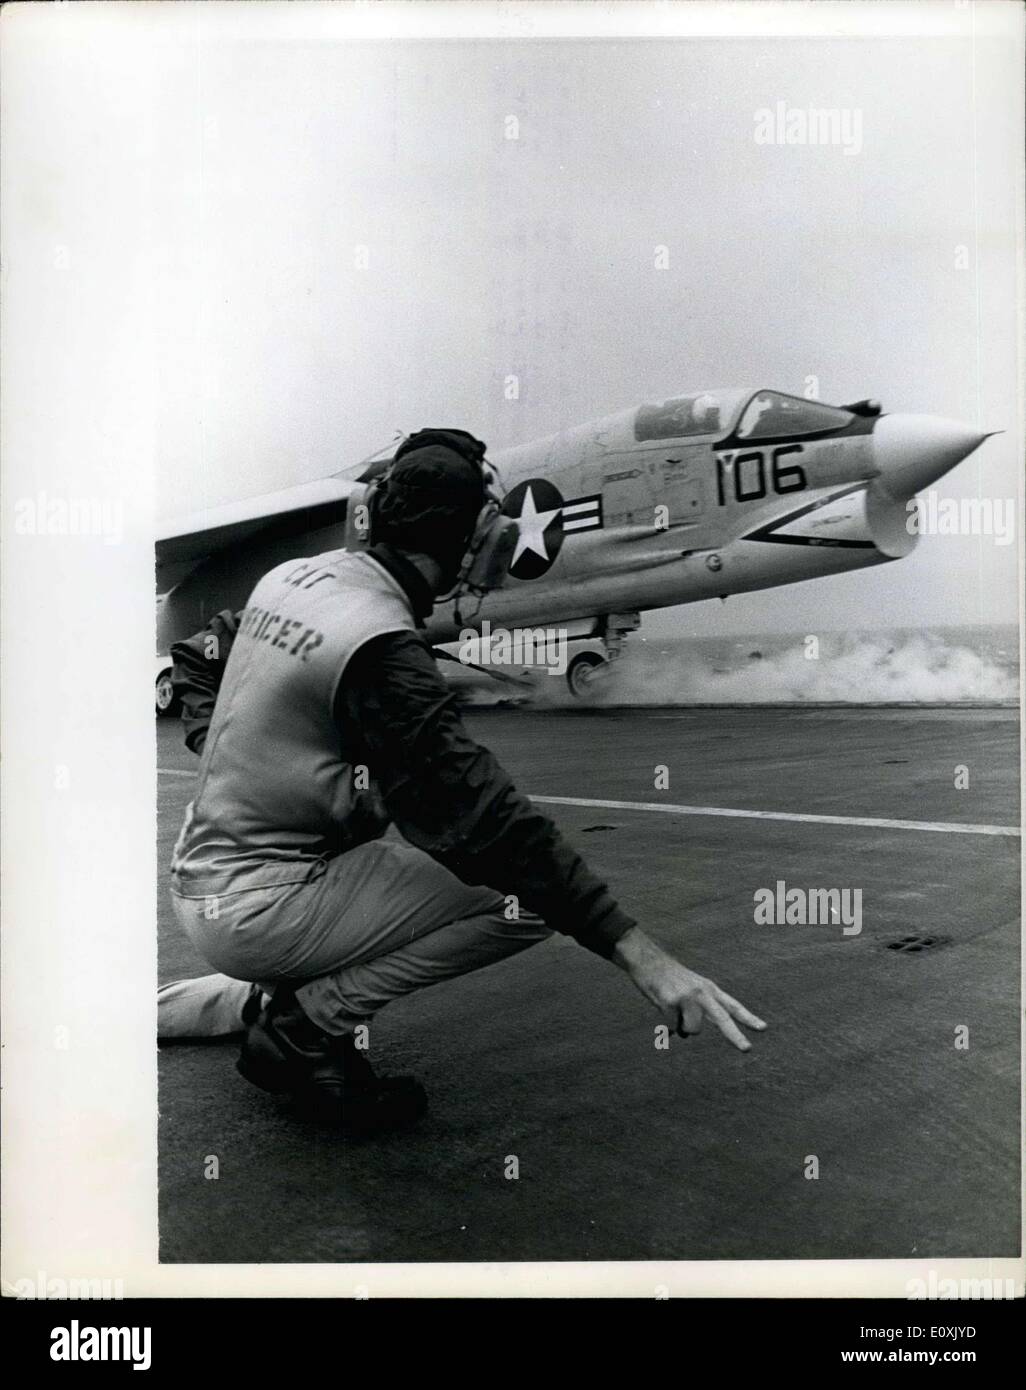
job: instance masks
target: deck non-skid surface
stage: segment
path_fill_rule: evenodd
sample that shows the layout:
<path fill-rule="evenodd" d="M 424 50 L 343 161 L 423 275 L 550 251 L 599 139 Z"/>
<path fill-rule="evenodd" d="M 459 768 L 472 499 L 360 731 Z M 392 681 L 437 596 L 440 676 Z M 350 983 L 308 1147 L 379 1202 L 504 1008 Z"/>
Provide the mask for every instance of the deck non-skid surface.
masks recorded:
<path fill-rule="evenodd" d="M 746 709 L 541 711 L 492 709 L 467 715 L 472 729 L 551 816 L 647 931 L 770 1022 L 745 1056 L 712 1033 L 656 1048 L 657 1016 L 619 971 L 561 937 L 503 964 L 396 1003 L 373 1026 L 372 1060 L 384 1071 L 414 1072 L 428 1088 L 432 1108 L 419 1130 L 372 1143 L 346 1144 L 297 1123 L 278 1102 L 247 1085 L 234 1070 L 237 1041 L 167 1045 L 160 1057 L 160 1258 L 174 1263 L 971 1257 L 1016 1254 L 1018 1222 L 1019 880 L 1017 715 L 1012 711 Z M 841 925 L 758 925 L 753 895 L 780 882 L 788 887 L 861 890 L 862 932 L 846 935 Z M 160 864 L 165 867 L 191 791 L 194 762 L 172 720 L 158 725 Z M 206 971 L 174 923 L 164 880 L 158 900 L 162 981 Z M 205 1178 L 206 1156 L 218 1155 L 219 1178 Z"/>

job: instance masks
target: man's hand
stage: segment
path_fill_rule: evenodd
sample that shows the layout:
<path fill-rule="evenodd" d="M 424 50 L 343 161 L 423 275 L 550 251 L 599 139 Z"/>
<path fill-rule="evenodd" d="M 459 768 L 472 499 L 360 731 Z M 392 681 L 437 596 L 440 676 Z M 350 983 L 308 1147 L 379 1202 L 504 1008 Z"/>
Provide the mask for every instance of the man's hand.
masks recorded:
<path fill-rule="evenodd" d="M 706 1017 L 710 1018 L 730 1042 L 741 1051 L 750 1051 L 751 1044 L 738 1027 L 739 1022 L 752 1029 L 762 1031 L 767 1025 L 710 980 L 691 971 L 660 948 L 638 928 L 634 927 L 616 944 L 612 959 L 628 974 L 642 994 L 659 1009 L 669 1025 L 683 1038 L 699 1032 Z"/>

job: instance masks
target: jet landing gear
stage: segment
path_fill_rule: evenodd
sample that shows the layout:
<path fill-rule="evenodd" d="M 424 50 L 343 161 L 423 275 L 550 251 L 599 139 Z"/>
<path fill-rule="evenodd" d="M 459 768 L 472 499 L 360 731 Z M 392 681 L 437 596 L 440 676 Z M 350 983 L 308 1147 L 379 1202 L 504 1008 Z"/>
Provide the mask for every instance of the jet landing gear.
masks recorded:
<path fill-rule="evenodd" d="M 609 675 L 613 664 L 621 655 L 625 637 L 640 626 L 640 613 L 620 613 L 606 615 L 598 621 L 595 630 L 580 640 L 593 640 L 597 637 L 601 639 L 605 655 L 592 651 L 579 652 L 570 662 L 566 672 L 567 685 L 576 699 L 587 700 L 595 691 L 595 684 Z"/>
<path fill-rule="evenodd" d="M 592 684 L 600 675 L 604 668 L 607 675 L 609 663 L 606 658 L 595 652 L 586 651 L 579 653 L 570 661 L 566 673 L 566 681 L 571 692 L 577 699 L 586 700 L 592 691 Z"/>

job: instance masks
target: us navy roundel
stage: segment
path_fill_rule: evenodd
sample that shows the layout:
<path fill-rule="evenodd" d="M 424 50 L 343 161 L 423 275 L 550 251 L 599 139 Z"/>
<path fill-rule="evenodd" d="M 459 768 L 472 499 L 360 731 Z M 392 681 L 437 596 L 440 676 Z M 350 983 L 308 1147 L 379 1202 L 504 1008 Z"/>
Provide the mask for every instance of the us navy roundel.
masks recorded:
<path fill-rule="evenodd" d="M 535 478 L 519 483 L 505 496 L 501 511 L 518 521 L 519 534 L 508 572 L 517 579 L 530 580 L 539 577 L 551 567 L 562 546 L 564 535 L 561 517 L 564 501 L 558 489 L 548 480 Z"/>

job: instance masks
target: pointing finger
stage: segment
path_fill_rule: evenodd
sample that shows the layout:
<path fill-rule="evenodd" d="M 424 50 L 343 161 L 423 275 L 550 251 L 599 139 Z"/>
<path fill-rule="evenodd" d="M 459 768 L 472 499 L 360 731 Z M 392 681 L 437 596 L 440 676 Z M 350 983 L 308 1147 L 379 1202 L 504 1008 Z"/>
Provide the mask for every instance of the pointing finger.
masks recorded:
<path fill-rule="evenodd" d="M 746 1039 L 725 1009 L 715 998 L 709 998 L 707 1005 L 707 1011 L 722 1033 L 738 1050 L 747 1051 L 751 1049 L 751 1043 Z"/>
<path fill-rule="evenodd" d="M 736 1019 L 748 1027 L 760 1030 L 766 1029 L 767 1023 L 749 1011 L 736 999 L 717 987 L 717 998 Z"/>

